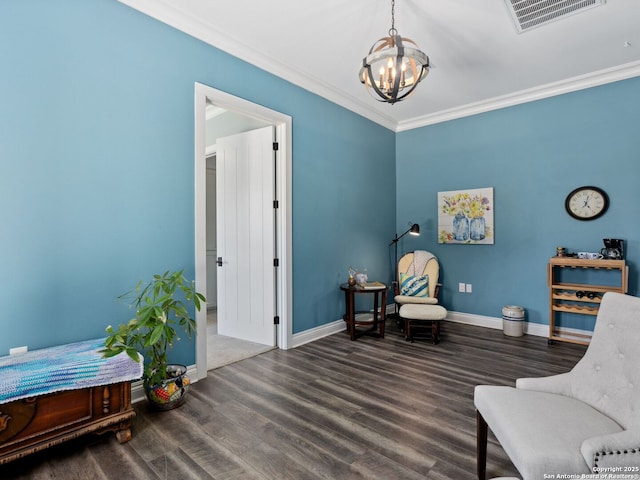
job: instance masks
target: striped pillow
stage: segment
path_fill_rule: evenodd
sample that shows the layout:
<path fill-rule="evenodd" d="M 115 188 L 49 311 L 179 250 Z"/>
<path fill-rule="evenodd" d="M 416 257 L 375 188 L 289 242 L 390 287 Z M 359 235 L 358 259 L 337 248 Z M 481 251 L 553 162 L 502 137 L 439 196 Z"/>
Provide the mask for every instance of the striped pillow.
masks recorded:
<path fill-rule="evenodd" d="M 400 295 L 420 297 L 429 297 L 428 284 L 428 275 L 416 276 L 412 276 L 401 272 L 400 277 Z"/>

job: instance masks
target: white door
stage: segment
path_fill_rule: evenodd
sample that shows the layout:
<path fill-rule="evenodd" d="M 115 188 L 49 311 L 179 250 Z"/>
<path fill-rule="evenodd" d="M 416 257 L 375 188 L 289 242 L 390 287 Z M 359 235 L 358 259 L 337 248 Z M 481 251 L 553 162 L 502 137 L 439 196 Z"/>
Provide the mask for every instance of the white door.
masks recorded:
<path fill-rule="evenodd" d="M 275 309 L 275 225 L 274 204 L 275 196 L 274 147 L 274 127 L 270 126 L 245 133 L 217 139 L 216 171 L 218 280 L 218 334 L 246 340 L 270 346 L 275 346 L 276 331 L 274 323 Z"/>

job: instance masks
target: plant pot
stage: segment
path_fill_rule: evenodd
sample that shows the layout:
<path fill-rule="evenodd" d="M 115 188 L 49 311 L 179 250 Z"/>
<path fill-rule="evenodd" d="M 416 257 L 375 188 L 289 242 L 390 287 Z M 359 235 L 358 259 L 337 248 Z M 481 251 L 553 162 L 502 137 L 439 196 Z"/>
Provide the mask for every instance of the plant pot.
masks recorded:
<path fill-rule="evenodd" d="M 186 398 L 187 391 L 190 384 L 190 380 L 186 373 L 187 369 L 186 366 L 177 364 L 170 364 L 166 366 L 168 378 L 160 385 L 149 385 L 145 380 L 144 385 L 145 393 L 149 402 L 153 409 L 160 410 L 169 410 L 177 407 L 183 404 Z"/>

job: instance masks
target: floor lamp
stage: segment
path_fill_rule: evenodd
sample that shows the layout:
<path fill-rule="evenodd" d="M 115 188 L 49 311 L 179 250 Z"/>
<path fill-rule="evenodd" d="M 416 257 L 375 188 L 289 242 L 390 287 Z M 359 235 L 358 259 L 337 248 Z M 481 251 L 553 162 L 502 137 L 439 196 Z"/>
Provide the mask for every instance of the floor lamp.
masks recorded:
<path fill-rule="evenodd" d="M 415 224 L 411 224 L 410 228 L 400 235 L 400 236 L 396 233 L 392 241 L 388 246 L 394 245 L 395 248 L 394 281 L 398 281 L 398 243 L 401 238 L 408 234 L 415 236 L 420 236 L 420 230 L 419 225 L 414 223 Z M 395 314 L 397 318 L 397 304 L 394 305 L 396 310 Z"/>

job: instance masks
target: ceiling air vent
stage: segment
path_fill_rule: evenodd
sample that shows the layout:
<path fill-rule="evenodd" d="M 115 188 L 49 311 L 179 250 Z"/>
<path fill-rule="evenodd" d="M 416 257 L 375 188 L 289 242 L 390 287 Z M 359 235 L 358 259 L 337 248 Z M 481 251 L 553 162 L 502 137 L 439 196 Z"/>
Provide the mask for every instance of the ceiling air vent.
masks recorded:
<path fill-rule="evenodd" d="M 604 4 L 606 0 L 505 0 L 509 10 L 512 15 L 519 33 L 524 32 L 536 27 L 559 20 L 563 18 Z"/>

